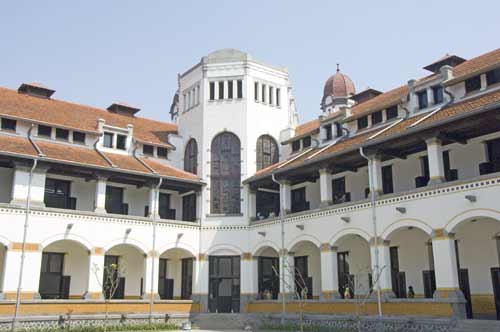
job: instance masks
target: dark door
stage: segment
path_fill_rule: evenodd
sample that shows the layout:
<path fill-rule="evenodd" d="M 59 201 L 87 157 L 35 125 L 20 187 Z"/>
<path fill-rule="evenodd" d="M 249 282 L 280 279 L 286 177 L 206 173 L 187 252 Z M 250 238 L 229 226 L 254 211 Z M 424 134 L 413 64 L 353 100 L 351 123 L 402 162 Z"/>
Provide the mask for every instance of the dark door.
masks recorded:
<path fill-rule="evenodd" d="M 62 180 L 56 179 L 47 178 L 45 185 L 44 202 L 47 207 L 66 209 L 76 209 L 76 199 L 72 199 L 70 196 L 70 182 Z"/>
<path fill-rule="evenodd" d="M 337 261 L 338 267 L 338 280 L 339 284 L 338 286 L 341 297 L 344 298 L 345 292 L 346 287 L 348 287 L 351 298 L 353 297 L 354 293 L 354 289 L 353 276 L 351 276 L 349 271 L 348 252 L 338 252 L 337 255 L 338 263 Z"/>
<path fill-rule="evenodd" d="M 189 195 L 183 196 L 182 219 L 184 221 L 192 221 L 190 222 L 196 221 L 196 197 L 197 197 L 196 193 L 194 193 Z"/>
<path fill-rule="evenodd" d="M 261 299 L 269 299 L 267 298 L 270 294 L 271 299 L 277 299 L 279 292 L 279 257 L 258 257 L 258 292 Z"/>
<path fill-rule="evenodd" d="M 500 171 L 500 138 L 492 140 L 488 141 L 487 142 L 488 161 L 492 164 L 492 171 L 495 172 Z"/>
<path fill-rule="evenodd" d="M 224 312 L 228 313 L 233 312 L 239 312 L 240 306 L 240 256 L 209 256 L 209 310 L 212 312 Z"/>
<path fill-rule="evenodd" d="M 345 177 L 340 177 L 342 178 L 333 179 L 332 182 L 332 196 L 333 204 L 337 204 L 346 202 L 350 200 L 350 199 L 351 198 L 346 196 L 346 192 Z"/>
<path fill-rule="evenodd" d="M 105 268 L 103 272 L 103 292 L 106 298 L 119 299 L 124 299 L 125 283 L 125 278 L 118 275 L 119 267 L 119 256 L 111 255 L 105 255 L 105 260 L 104 262 Z M 113 263 L 117 268 L 111 269 L 110 267 Z M 112 275 L 109 274 L 112 273 Z"/>
<path fill-rule="evenodd" d="M 280 205 L 280 198 L 279 193 L 258 190 L 256 193 L 256 207 L 257 219 L 262 219 L 267 218 L 273 215 L 278 217 L 280 209 L 279 203 Z"/>
<path fill-rule="evenodd" d="M 193 268 L 193 258 L 185 258 L 181 260 L 182 267 L 181 286 L 181 299 L 191 299 L 192 297 L 192 290 Z"/>
<path fill-rule="evenodd" d="M 423 274 L 424 292 L 425 298 L 433 298 L 433 295 L 436 289 L 436 285 L 435 276 L 434 270 L 426 270 L 422 272 L 424 273 Z"/>
<path fill-rule="evenodd" d="M 312 285 L 312 277 L 309 277 L 308 268 L 308 256 L 301 256 L 299 257 L 294 257 L 295 279 L 295 288 L 296 292 L 300 295 L 302 294 L 304 288 L 307 290 L 306 295 L 308 299 L 312 299 L 313 294 Z"/>
<path fill-rule="evenodd" d="M 307 188 L 303 187 L 302 188 L 298 188 L 291 191 L 291 211 L 292 213 L 304 211 L 309 209 L 309 205 L 307 201 L 306 200 L 306 189 Z"/>
<path fill-rule="evenodd" d="M 466 312 L 468 320 L 473 318 L 472 305 L 470 289 L 469 282 L 468 269 L 460 269 L 459 272 L 459 286 L 467 302 L 466 305 Z"/>
<path fill-rule="evenodd" d="M 160 258 L 159 263 L 159 277 L 158 292 L 161 299 L 173 299 L 173 294 L 174 280 L 172 279 L 168 279 L 167 274 L 168 259 Z"/>
<path fill-rule="evenodd" d="M 63 287 L 63 277 L 64 255 L 63 253 L 59 253 L 44 252 L 42 255 L 42 263 L 40 277 L 39 288 L 39 292 L 42 299 L 59 299 L 63 298 L 62 285 Z M 65 287 L 69 288 L 69 284 Z"/>
<path fill-rule="evenodd" d="M 385 194 L 389 194 L 394 192 L 393 182 L 393 178 L 392 165 L 386 165 L 388 166 L 383 166 L 381 170 L 382 171 L 382 175 L 383 193 Z"/>
<path fill-rule="evenodd" d="M 108 213 L 121 214 L 126 214 L 124 210 L 123 197 L 123 188 L 110 186 L 106 186 L 106 195 L 105 208 Z"/>
<path fill-rule="evenodd" d="M 497 320 L 500 320 L 500 268 L 498 267 L 493 267 L 495 268 L 491 268 L 492 286 L 493 284 L 494 299 L 495 303 L 496 315 Z"/>
<path fill-rule="evenodd" d="M 405 273 L 399 271 L 399 266 L 398 247 L 390 247 L 391 270 L 391 274 L 392 288 L 394 293 L 397 298 L 406 298 L 406 284 Z"/>

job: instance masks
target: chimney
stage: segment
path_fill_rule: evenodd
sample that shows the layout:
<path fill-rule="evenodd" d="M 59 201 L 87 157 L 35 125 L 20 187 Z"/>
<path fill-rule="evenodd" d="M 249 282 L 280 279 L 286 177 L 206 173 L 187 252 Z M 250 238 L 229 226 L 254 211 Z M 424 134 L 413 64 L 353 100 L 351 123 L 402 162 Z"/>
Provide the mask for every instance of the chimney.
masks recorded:
<path fill-rule="evenodd" d="M 445 81 L 446 81 L 453 78 L 453 69 L 452 67 L 448 65 L 445 65 L 440 68 L 440 72 L 444 80 Z"/>
<path fill-rule="evenodd" d="M 117 102 L 110 105 L 107 109 L 108 111 L 119 114 L 129 116 L 134 116 L 138 111 L 139 113 L 140 109 L 129 105 L 125 103 L 121 102 Z"/>
<path fill-rule="evenodd" d="M 441 67 L 445 66 L 446 65 L 452 67 L 454 67 L 466 61 L 465 59 L 455 55 L 451 55 L 447 54 L 446 55 L 434 62 L 424 67 L 423 68 L 436 74 L 440 72 Z"/>
<path fill-rule="evenodd" d="M 55 91 L 39 83 L 31 82 L 33 83 L 22 83 L 20 87 L 18 89 L 18 93 L 23 94 L 29 95 L 35 97 L 46 99 L 50 99 L 51 96 Z"/>

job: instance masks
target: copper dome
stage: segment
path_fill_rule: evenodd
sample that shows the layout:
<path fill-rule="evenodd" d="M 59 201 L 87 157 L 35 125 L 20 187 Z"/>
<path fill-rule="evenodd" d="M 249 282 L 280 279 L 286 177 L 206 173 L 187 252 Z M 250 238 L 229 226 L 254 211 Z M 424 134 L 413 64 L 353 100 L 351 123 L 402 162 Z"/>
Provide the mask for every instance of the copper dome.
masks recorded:
<path fill-rule="evenodd" d="M 355 94 L 355 88 L 354 84 L 350 78 L 346 75 L 340 72 L 339 68 L 337 68 L 337 72 L 333 75 L 329 77 L 325 84 L 324 89 L 324 97 L 328 96 L 341 97 L 346 97 Z"/>

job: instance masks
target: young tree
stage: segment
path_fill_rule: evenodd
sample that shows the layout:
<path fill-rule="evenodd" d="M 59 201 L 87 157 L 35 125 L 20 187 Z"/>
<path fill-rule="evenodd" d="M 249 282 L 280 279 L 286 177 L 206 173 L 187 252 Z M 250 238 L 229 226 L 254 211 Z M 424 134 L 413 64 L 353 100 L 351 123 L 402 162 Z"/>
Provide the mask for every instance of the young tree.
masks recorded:
<path fill-rule="evenodd" d="M 93 265 L 93 272 L 97 280 L 103 291 L 105 307 L 104 332 L 108 331 L 107 330 L 109 311 L 108 306 L 111 300 L 114 296 L 119 286 L 120 278 L 124 275 L 125 271 L 123 264 L 118 265 L 113 263 L 114 264 L 105 265 L 101 271 L 100 267 L 96 264 Z M 102 282 L 101 281 L 100 275 L 103 275 Z"/>

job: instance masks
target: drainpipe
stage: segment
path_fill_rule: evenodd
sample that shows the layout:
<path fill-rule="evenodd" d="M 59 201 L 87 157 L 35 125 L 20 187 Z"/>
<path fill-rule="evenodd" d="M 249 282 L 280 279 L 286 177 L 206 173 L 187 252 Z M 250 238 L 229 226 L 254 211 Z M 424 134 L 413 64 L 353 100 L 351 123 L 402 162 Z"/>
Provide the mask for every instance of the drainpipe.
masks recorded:
<path fill-rule="evenodd" d="M 377 293 L 378 315 L 380 319 L 382 316 L 381 294 L 380 281 L 380 271 L 381 271 L 379 263 L 379 253 L 378 238 L 376 216 L 376 206 L 374 185 L 373 180 L 372 159 L 366 156 L 363 150 L 363 147 L 360 147 L 359 151 L 362 157 L 366 159 L 368 162 L 369 184 L 370 190 L 371 210 L 372 220 L 374 238 L 375 254 L 375 258 L 377 269 L 378 276 L 377 277 Z"/>
<path fill-rule="evenodd" d="M 281 253 L 280 257 L 281 261 L 281 267 L 280 272 L 283 285 L 282 304 L 282 309 L 281 324 L 284 325 L 285 323 L 286 307 L 285 290 L 286 286 L 285 279 L 285 271 L 283 271 L 285 267 L 285 259 L 284 255 L 285 251 L 285 238 L 284 219 L 284 215 L 285 211 L 283 207 L 283 196 L 280 192 L 280 210 L 279 219 L 281 227 Z M 276 180 L 274 172 L 272 173 L 272 181 L 280 185 L 280 183 Z"/>
<path fill-rule="evenodd" d="M 15 311 L 12 322 L 11 331 L 15 331 L 17 323 L 17 318 L 19 314 L 21 291 L 23 274 L 25 257 L 27 236 L 28 229 L 29 223 L 29 217 L 31 205 L 31 191 L 33 174 L 38 162 L 38 159 L 33 159 L 33 164 L 30 170 L 28 186 L 28 190 L 26 202 L 25 217 L 22 246 L 20 267 L 19 271 L 18 284 L 16 295 Z"/>
<path fill-rule="evenodd" d="M 154 290 L 155 275 L 156 243 L 156 228 L 157 224 L 156 219 L 157 212 L 156 214 L 157 207 L 156 205 L 158 201 L 160 187 L 163 181 L 164 180 L 160 177 L 157 185 L 154 190 L 155 190 L 154 195 L 154 200 L 152 208 L 153 213 L 152 214 L 153 230 L 152 253 L 152 262 L 151 279 L 150 294 L 149 317 L 149 323 L 152 324 L 152 317 L 154 302 L 154 298 L 153 294 Z"/>

